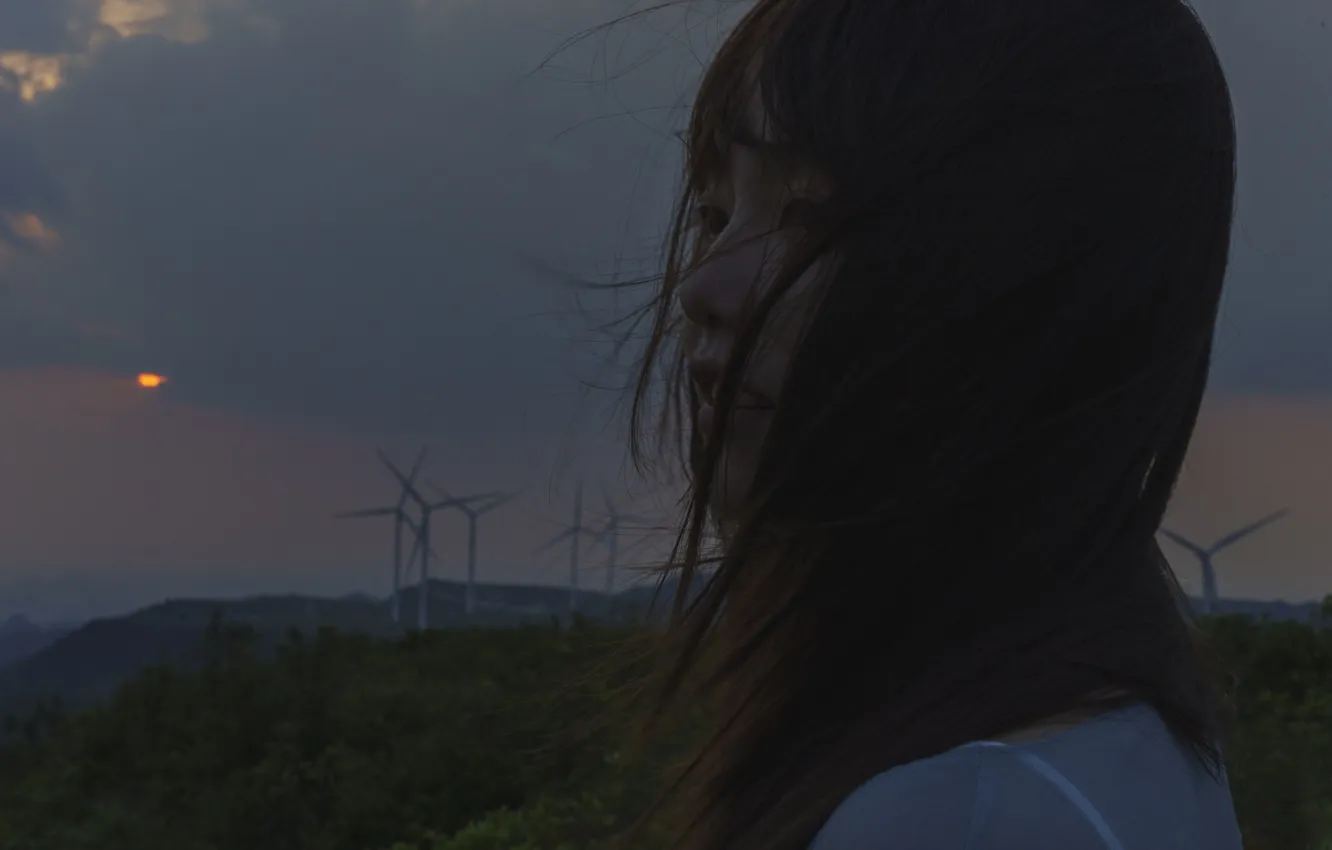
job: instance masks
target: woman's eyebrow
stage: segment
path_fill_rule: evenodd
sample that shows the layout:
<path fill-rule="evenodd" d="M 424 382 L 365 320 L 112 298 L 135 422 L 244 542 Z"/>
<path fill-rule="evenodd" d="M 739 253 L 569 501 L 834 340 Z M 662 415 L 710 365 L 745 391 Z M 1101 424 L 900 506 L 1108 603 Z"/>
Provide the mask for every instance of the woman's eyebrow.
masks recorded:
<path fill-rule="evenodd" d="M 761 135 L 744 126 L 739 126 L 729 132 L 728 137 L 731 143 L 754 151 L 765 156 L 771 156 L 777 159 L 794 161 L 798 159 L 796 151 L 791 145 L 765 138 Z"/>
<path fill-rule="evenodd" d="M 771 164 L 777 172 L 795 175 L 808 173 L 816 169 L 808 153 L 789 143 L 768 138 L 754 132 L 751 128 L 742 126 L 733 129 L 727 137 L 730 143 L 750 151 L 758 156 L 761 161 Z"/>
<path fill-rule="evenodd" d="M 705 170 L 709 173 L 696 172 L 696 177 L 716 179 L 718 173 L 725 173 L 729 170 L 727 149 L 733 147 L 742 148 L 758 156 L 760 160 L 772 164 L 781 172 L 802 173 L 811 166 L 809 157 L 790 144 L 766 138 L 755 132 L 750 127 L 738 125 L 716 130 L 713 135 L 713 145 L 710 156 L 704 158 L 711 163 Z M 672 135 L 688 149 L 691 137 L 683 130 Z"/>

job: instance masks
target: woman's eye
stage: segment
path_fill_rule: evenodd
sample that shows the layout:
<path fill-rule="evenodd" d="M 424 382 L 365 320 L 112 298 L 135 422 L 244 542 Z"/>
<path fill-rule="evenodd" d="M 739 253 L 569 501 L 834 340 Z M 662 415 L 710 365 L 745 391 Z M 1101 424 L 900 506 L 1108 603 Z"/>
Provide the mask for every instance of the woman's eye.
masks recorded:
<path fill-rule="evenodd" d="M 814 218 L 818 211 L 819 205 L 814 201 L 808 199 L 796 198 L 787 202 L 782 211 L 779 223 L 779 229 L 807 226 Z"/>
<path fill-rule="evenodd" d="M 724 231 L 729 223 L 729 215 L 718 207 L 707 205 L 698 205 L 695 211 L 695 223 L 699 230 L 707 237 L 714 238 Z"/>

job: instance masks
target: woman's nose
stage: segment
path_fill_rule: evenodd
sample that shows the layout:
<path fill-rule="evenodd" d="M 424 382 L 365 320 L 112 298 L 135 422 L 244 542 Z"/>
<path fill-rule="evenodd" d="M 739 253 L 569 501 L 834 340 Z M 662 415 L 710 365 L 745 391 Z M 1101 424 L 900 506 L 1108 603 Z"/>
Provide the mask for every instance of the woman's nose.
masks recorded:
<path fill-rule="evenodd" d="M 745 246 L 732 246 L 714 253 L 684 275 L 677 289 L 677 297 L 685 317 L 693 324 L 709 329 L 732 329 L 737 325 L 747 302 L 748 293 L 754 284 L 757 270 L 749 261 L 752 250 Z"/>

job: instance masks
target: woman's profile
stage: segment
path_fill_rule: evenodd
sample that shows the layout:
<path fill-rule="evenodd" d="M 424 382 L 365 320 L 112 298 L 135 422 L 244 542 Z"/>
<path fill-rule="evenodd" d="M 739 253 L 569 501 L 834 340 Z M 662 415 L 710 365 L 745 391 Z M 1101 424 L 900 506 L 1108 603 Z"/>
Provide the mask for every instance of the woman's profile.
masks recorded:
<path fill-rule="evenodd" d="M 664 712 L 703 695 L 717 720 L 676 787 L 682 846 L 697 850 L 1232 850 L 1241 847 L 1219 745 L 1225 714 L 1177 585 L 1155 541 L 1204 393 L 1229 244 L 1235 179 L 1235 142 L 1230 98 L 1218 59 L 1196 14 L 1179 0 L 759 0 L 727 38 L 703 77 L 688 127 L 685 177 L 634 405 L 635 456 L 645 461 L 653 432 L 682 455 L 690 487 L 672 570 L 681 578 L 658 705 Z M 656 419 L 663 380 L 671 402 Z"/>

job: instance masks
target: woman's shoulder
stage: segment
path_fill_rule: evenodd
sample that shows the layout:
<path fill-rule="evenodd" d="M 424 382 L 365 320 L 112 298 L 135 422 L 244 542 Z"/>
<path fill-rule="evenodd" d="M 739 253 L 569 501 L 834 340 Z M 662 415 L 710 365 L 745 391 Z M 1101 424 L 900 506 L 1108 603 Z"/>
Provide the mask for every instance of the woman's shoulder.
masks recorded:
<path fill-rule="evenodd" d="M 1156 850 L 1181 850 L 1206 847 L 1210 850 L 1241 850 L 1239 833 L 1225 780 L 1217 781 L 1180 745 L 1150 708 L 1135 707 L 1110 713 L 1044 738 L 1018 744 L 977 742 L 878 774 L 847 797 L 824 825 L 810 850 L 1117 850 L 1148 845 Z"/>

